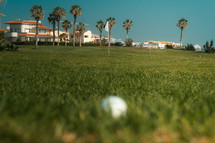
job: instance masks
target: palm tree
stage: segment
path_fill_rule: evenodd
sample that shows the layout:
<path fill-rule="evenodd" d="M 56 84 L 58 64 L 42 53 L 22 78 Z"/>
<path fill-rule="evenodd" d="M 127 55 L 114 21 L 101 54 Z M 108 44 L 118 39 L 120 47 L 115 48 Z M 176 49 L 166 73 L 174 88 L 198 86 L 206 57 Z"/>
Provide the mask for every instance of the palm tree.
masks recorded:
<path fill-rule="evenodd" d="M 56 21 L 57 19 L 53 11 L 52 13 L 50 13 L 48 18 L 49 24 L 50 22 L 53 26 L 53 46 L 55 46 L 55 33 L 56 27 L 55 29 L 56 25 Z"/>
<path fill-rule="evenodd" d="M 106 21 L 108 22 L 109 26 L 109 48 L 110 46 L 111 33 L 112 27 L 114 27 L 116 24 L 115 18 L 113 18 L 109 17 Z"/>
<path fill-rule="evenodd" d="M 183 31 L 188 25 L 188 20 L 187 20 L 183 18 L 182 18 L 178 21 L 177 25 L 181 30 L 181 36 L 180 41 L 180 45 L 182 45 Z"/>
<path fill-rule="evenodd" d="M 81 42 L 82 34 L 85 30 L 86 32 L 85 26 L 84 28 L 85 24 L 81 23 L 80 22 L 76 30 L 77 31 L 79 32 L 79 40 L 80 46 L 81 48 L 81 44 L 82 40 Z"/>
<path fill-rule="evenodd" d="M 0 0 L 0 5 L 2 3 L 6 4 L 7 2 L 7 0 Z"/>
<path fill-rule="evenodd" d="M 63 33 L 59 35 L 59 37 L 61 41 L 65 41 L 66 42 L 68 35 L 65 33 Z"/>
<path fill-rule="evenodd" d="M 65 32 L 67 33 L 67 32 L 72 26 L 71 22 L 69 20 L 65 20 L 62 22 L 62 26 Z M 65 41 L 65 46 L 67 46 L 67 41 Z M 65 38 L 68 39 L 68 38 L 69 37 Z"/>
<path fill-rule="evenodd" d="M 123 28 L 126 29 L 127 35 L 126 39 L 126 43 L 128 43 L 128 33 L 132 26 L 133 26 L 133 22 L 128 19 L 124 22 L 123 23 Z"/>
<path fill-rule="evenodd" d="M 38 46 L 38 28 L 39 20 L 41 20 L 44 16 L 44 15 L 43 11 L 42 6 L 35 5 L 30 9 L 31 15 L 31 17 L 34 17 L 36 21 L 36 42 L 35 47 L 37 50 Z"/>
<path fill-rule="evenodd" d="M 102 33 L 104 26 L 103 20 L 102 22 L 101 20 L 97 22 L 96 28 L 98 28 L 100 32 L 100 47 L 101 45 L 102 37 Z"/>
<path fill-rule="evenodd" d="M 75 36 L 76 38 L 75 34 L 76 34 L 75 28 L 77 17 L 81 15 L 82 13 L 82 8 L 81 10 L 80 5 L 73 5 L 70 10 L 70 13 L 73 15 L 74 19 L 73 35 L 73 46 L 75 46 Z"/>
<path fill-rule="evenodd" d="M 59 33 L 60 25 L 60 21 L 62 18 L 63 17 L 67 16 L 66 15 L 65 9 L 60 7 L 57 7 L 53 9 L 54 15 L 56 16 L 58 24 L 58 44 L 57 44 L 59 47 Z"/>

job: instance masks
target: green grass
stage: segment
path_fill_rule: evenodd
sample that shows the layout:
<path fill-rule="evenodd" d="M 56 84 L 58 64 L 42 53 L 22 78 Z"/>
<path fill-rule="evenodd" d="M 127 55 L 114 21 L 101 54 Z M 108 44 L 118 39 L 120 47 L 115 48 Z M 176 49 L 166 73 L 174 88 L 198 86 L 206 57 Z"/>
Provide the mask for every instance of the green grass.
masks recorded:
<path fill-rule="evenodd" d="M 160 143 L 215 142 L 215 55 L 177 50 L 152 50 L 152 57 L 148 50 L 115 47 L 111 49 L 111 55 L 107 56 L 107 48 L 89 47 L 40 47 L 36 50 L 29 46 L 23 46 L 16 52 L 0 52 L 0 143 L 7 143 L 13 142 L 20 143 L 58 143 L 101 142 L 108 143 L 112 142 L 123 143 L 139 142 L 150 143 Z M 111 95 L 116 95 L 121 97 L 128 103 L 128 111 L 126 116 L 118 120 L 113 119 L 108 115 L 102 112 L 100 108 L 100 103 L 102 99 Z"/>

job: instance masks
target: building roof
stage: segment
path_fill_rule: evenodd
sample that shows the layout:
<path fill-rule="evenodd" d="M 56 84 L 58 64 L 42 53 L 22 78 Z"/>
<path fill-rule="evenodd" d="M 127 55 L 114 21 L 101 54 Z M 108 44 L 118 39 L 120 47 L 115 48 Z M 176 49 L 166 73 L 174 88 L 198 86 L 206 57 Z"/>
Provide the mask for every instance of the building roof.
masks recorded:
<path fill-rule="evenodd" d="M 175 43 L 171 42 L 168 42 L 164 41 L 166 42 L 154 41 L 147 41 L 147 43 L 162 44 L 169 45 L 173 45 Z"/>
<path fill-rule="evenodd" d="M 32 24 L 36 24 L 36 21 L 32 21 L 20 20 L 13 20 L 15 21 L 5 22 L 5 24 L 16 24 L 21 23 Z M 41 24 L 40 22 L 39 24 Z"/>
<path fill-rule="evenodd" d="M 53 37 L 53 35 L 49 34 L 38 34 L 39 37 Z M 35 37 L 37 35 L 35 34 L 21 34 L 18 36 L 24 36 Z"/>
<path fill-rule="evenodd" d="M 50 28 L 42 25 L 37 27 L 39 28 L 40 29 L 48 29 L 53 30 Z M 32 27 L 35 28 L 36 28 L 36 27 Z"/>
<path fill-rule="evenodd" d="M 8 29 L 0 29 L 0 31 L 7 32 L 11 31 Z"/>
<path fill-rule="evenodd" d="M 5 17 L 7 15 L 5 15 L 1 13 L 0 14 L 1 15 Z"/>

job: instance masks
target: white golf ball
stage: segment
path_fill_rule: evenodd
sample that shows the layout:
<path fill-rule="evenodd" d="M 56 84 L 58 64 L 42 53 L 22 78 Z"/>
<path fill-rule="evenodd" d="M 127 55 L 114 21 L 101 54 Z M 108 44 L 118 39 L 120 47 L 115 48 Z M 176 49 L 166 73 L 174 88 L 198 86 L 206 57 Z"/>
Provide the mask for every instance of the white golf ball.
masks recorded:
<path fill-rule="evenodd" d="M 125 101 L 121 98 L 116 96 L 110 96 L 102 100 L 101 105 L 101 107 L 104 111 L 109 112 L 110 112 L 113 118 L 119 118 L 121 116 L 126 114 L 127 109 L 127 105 Z"/>

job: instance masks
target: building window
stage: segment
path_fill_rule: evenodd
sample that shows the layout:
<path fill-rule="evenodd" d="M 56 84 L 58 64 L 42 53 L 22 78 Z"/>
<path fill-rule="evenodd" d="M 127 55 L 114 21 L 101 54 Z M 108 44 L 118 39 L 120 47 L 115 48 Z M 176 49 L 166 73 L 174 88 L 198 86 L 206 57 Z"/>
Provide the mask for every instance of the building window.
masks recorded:
<path fill-rule="evenodd" d="M 14 29 L 10 28 L 10 32 L 13 32 L 13 30 Z"/>
<path fill-rule="evenodd" d="M 88 35 L 83 36 L 86 38 L 88 38 Z"/>
<path fill-rule="evenodd" d="M 46 33 L 46 30 L 44 29 L 40 29 L 40 32 L 38 33 Z"/>
<path fill-rule="evenodd" d="M 25 27 L 25 32 L 28 33 L 30 33 L 30 29 L 26 28 Z"/>
<path fill-rule="evenodd" d="M 17 32 L 17 29 L 15 27 L 15 32 Z"/>

